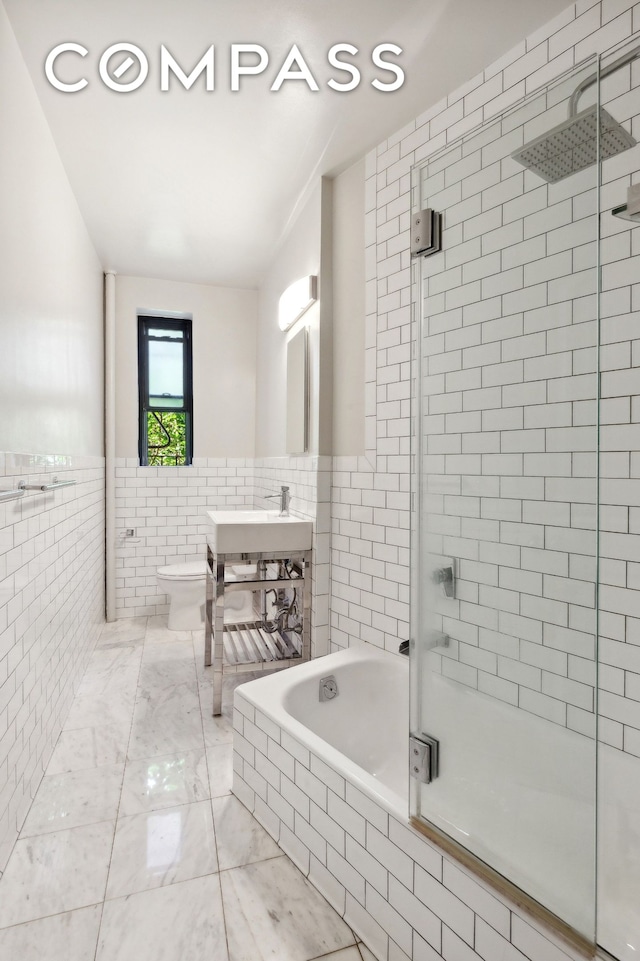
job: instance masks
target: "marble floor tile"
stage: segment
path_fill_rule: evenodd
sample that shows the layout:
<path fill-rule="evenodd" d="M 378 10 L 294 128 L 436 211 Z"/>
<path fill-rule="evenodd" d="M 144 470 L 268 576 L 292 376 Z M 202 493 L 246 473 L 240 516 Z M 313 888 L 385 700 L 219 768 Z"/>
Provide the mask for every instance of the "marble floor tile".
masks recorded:
<path fill-rule="evenodd" d="M 115 823 L 110 821 L 18 840 L 0 882 L 0 928 L 9 926 L 101 902 L 104 897 Z"/>
<path fill-rule="evenodd" d="M 167 636 L 162 637 L 158 635 L 146 636 L 143 654 L 143 663 L 151 663 L 157 661 L 187 661 L 195 667 L 192 640 L 184 638 L 177 639 Z"/>
<path fill-rule="evenodd" d="M 73 702 L 67 719 L 63 727 L 65 731 L 90 727 L 107 727 L 128 733 L 130 729 L 132 713 L 135 700 L 135 691 L 117 694 L 76 696 Z"/>
<path fill-rule="evenodd" d="M 138 679 L 138 700 L 143 699 L 152 700 L 159 697 L 165 699 L 171 697 L 175 698 L 188 691 L 197 695 L 197 685 L 193 662 L 184 660 L 161 660 L 163 661 L 143 662 Z"/>
<path fill-rule="evenodd" d="M 205 742 L 207 746 L 230 742 L 233 738 L 233 692 L 241 684 L 262 676 L 262 673 L 251 672 L 239 675 L 229 675 L 223 678 L 223 689 L 222 714 L 214 717 L 212 713 L 213 707 L 213 675 L 203 678 L 199 676 L 198 685 Z M 212 671 L 208 667 L 206 671 Z"/>
<path fill-rule="evenodd" d="M 215 873 L 218 869 L 211 805 L 207 800 L 162 810 L 120 818 L 117 823 L 106 896 L 110 899 Z"/>
<path fill-rule="evenodd" d="M 358 946 L 362 960 L 363 961 L 377 961 L 376 957 L 373 954 L 362 942 L 359 942 Z"/>
<path fill-rule="evenodd" d="M 59 738 L 46 771 L 48 776 L 116 764 L 125 763 L 129 734 L 129 730 L 99 726 L 63 731 Z"/>
<path fill-rule="evenodd" d="M 204 748 L 204 740 L 199 699 L 196 691 L 178 684 L 177 688 L 167 688 L 162 692 L 154 692 L 138 698 L 135 706 L 128 750 L 129 759 L 144 758 Z"/>
<path fill-rule="evenodd" d="M 226 712 L 219 716 L 212 716 L 213 702 L 213 693 L 211 687 L 207 695 L 203 699 L 202 688 L 200 693 L 201 711 L 201 720 L 203 728 L 205 746 L 210 747 L 233 743 L 233 723 L 232 716 Z"/>
<path fill-rule="evenodd" d="M 229 743 L 206 748 L 208 772 L 209 776 L 210 794 L 211 798 L 218 798 L 231 793 L 233 773 L 233 744 Z"/>
<path fill-rule="evenodd" d="M 112 673 L 85 675 L 77 691 L 77 697 L 124 695 L 133 702 L 135 698 L 138 680 L 139 669 L 136 665 L 135 669 L 124 670 L 119 674 Z"/>
<path fill-rule="evenodd" d="M 126 687 L 128 691 L 132 688 L 133 695 L 135 695 L 142 654 L 142 647 L 123 646 L 95 650 L 77 692 L 77 696 L 96 695 L 102 695 L 116 693 Z"/>
<path fill-rule="evenodd" d="M 117 816 L 125 764 L 118 764 L 43 777 L 20 834 L 21 838 L 28 837 L 113 819 Z"/>
<path fill-rule="evenodd" d="M 0 864 L 7 864 L 13 850 L 18 834 L 17 829 L 12 828 L 6 833 L 5 833 L 0 841 Z"/>
<path fill-rule="evenodd" d="M 253 677 L 252 673 L 224 678 L 222 717 L 212 717 L 212 669 L 202 667 L 202 632 L 169 632 L 164 617 L 131 619 L 106 626 L 90 662 L 66 724 L 0 884 L 0 958 L 33 961 L 237 961 L 374 961 L 350 931 L 246 809 L 231 793 L 233 689 Z M 223 898 L 227 913 L 228 946 L 224 921 Z"/>
<path fill-rule="evenodd" d="M 168 625 L 168 616 L 164 614 L 152 615 L 147 618 L 147 629 L 149 633 L 164 630 L 176 636 L 180 634 L 190 633 L 192 632 L 174 631 L 169 632 Z"/>
<path fill-rule="evenodd" d="M 192 631 L 192 642 L 195 660 L 201 667 L 204 672 L 212 669 L 210 668 L 204 668 L 205 635 L 204 628 L 200 629 L 201 630 Z"/>
<path fill-rule="evenodd" d="M 217 875 L 187 881 L 105 902 L 96 957 L 96 961 L 228 961 L 219 879 Z"/>
<path fill-rule="evenodd" d="M 197 751 L 186 752 L 130 761 L 126 763 L 120 806 L 120 816 L 147 812 L 204 800 L 210 796 L 205 750 L 201 749 Z"/>
<path fill-rule="evenodd" d="M 151 644 L 167 642 L 184 642 L 188 644 L 192 651 L 192 631 L 180 631 L 170 630 L 167 626 L 167 615 L 157 615 L 148 618 L 145 636 L 145 646 L 147 647 Z"/>
<path fill-rule="evenodd" d="M 82 961 L 92 961 L 95 955 L 102 910 L 101 904 L 88 907 L 29 922 L 0 930 L 0 957 L 9 961 Z"/>
<path fill-rule="evenodd" d="M 324 955 L 313 961 L 363 961 L 363 956 L 359 949 L 360 945 L 355 945 Z M 366 961 L 377 961 L 369 952 Z"/>
<path fill-rule="evenodd" d="M 204 666 L 204 649 L 197 648 L 194 644 L 194 662 L 196 667 L 196 671 L 199 683 L 204 684 L 213 682 L 213 666 Z"/>
<path fill-rule="evenodd" d="M 232 794 L 224 797 L 213 799 L 212 803 L 220 871 L 267 859 L 281 857 L 283 853 L 276 843 L 244 806 Z"/>
<path fill-rule="evenodd" d="M 223 872 L 220 874 L 227 931 L 230 961 L 265 961 L 276 958 L 280 961 L 308 961 L 355 944 L 354 935 L 338 915 L 285 856 Z"/>
<path fill-rule="evenodd" d="M 144 617 L 121 619 L 105 624 L 98 639 L 96 649 L 117 647 L 121 645 L 142 645 L 145 636 L 148 618 Z"/>
<path fill-rule="evenodd" d="M 180 636 L 176 638 L 173 632 L 166 631 L 164 636 L 156 635 L 146 636 L 143 651 L 143 664 L 159 661 L 185 660 L 192 664 L 195 672 L 195 661 L 193 647 L 190 638 Z"/>
<path fill-rule="evenodd" d="M 97 648 L 92 652 L 84 677 L 113 672 L 119 672 L 140 664 L 143 649 L 133 644 L 129 645 L 124 645 L 114 648 Z"/>

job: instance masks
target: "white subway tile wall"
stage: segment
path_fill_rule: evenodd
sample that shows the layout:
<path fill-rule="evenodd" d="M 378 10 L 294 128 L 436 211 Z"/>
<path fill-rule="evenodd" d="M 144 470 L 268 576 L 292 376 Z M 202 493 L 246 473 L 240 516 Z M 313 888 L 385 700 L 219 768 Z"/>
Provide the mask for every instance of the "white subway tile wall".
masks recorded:
<path fill-rule="evenodd" d="M 118 617 L 126 617 L 164 614 L 168 612 L 168 598 L 160 590 L 156 581 L 157 567 L 201 558 L 205 570 L 206 510 L 248 508 L 253 504 L 253 467 L 251 461 L 240 459 L 195 459 L 190 467 L 139 467 L 137 458 L 125 459 L 116 460 L 116 609 Z M 133 530 L 133 537 L 126 536 L 126 530 Z"/>
<path fill-rule="evenodd" d="M 597 397 L 596 258 L 596 166 L 572 177 L 573 197 L 564 181 L 550 186 L 516 162 L 509 154 L 554 123 L 556 111 L 567 113 L 567 90 L 595 68 L 591 66 L 531 102 L 424 164 L 419 173 L 422 195 L 437 209 L 466 198 L 479 210 L 471 230 L 445 207 L 442 254 L 420 262 L 424 306 L 422 370 L 424 497 L 427 514 L 420 549 L 436 557 L 456 556 L 458 560 L 456 600 L 447 600 L 440 590 L 431 594 L 428 613 L 434 629 L 451 634 L 451 647 L 429 654 L 430 667 L 486 694 L 593 737 L 595 732 L 595 602 Z M 495 634 L 511 638 L 510 650 L 496 650 Z"/>
<path fill-rule="evenodd" d="M 446 269 L 429 279 L 429 453 L 424 466 L 435 487 L 430 504 L 432 532 L 460 562 L 461 583 L 455 616 L 443 618 L 443 628 L 456 640 L 442 669 L 464 682 L 593 737 L 595 529 L 596 334 L 594 317 L 595 245 L 582 231 L 594 217 L 593 169 L 549 187 L 513 162 L 510 151 L 567 116 L 563 102 L 541 115 L 534 104 L 523 131 L 520 112 L 504 119 L 500 138 L 486 128 L 453 164 L 449 155 L 430 167 L 430 205 L 447 209 Z M 366 458 L 335 458 L 332 499 L 331 649 L 362 640 L 393 651 L 409 636 L 409 445 L 410 431 L 411 273 L 409 253 L 410 170 L 480 122 L 490 119 L 585 58 L 626 40 L 640 28 L 639 6 L 620 0 L 582 0 L 382 144 L 366 158 L 367 329 Z M 601 411 L 600 738 L 613 746 L 636 754 L 640 751 L 639 681 L 640 497 L 640 431 L 637 258 L 640 254 L 640 234 L 608 212 L 625 201 L 627 186 L 640 180 L 637 147 L 604 162 L 602 191 Z M 603 81 L 603 105 L 639 139 L 640 71 L 637 62 Z"/>
<path fill-rule="evenodd" d="M 234 704 L 234 762 L 233 791 L 380 961 L 482 958 L 486 961 L 507 957 L 513 961 L 577 961 L 581 957 L 512 904 L 444 854 L 429 841 L 361 793 L 332 768 L 247 702 L 238 688 Z"/>
<path fill-rule="evenodd" d="M 636 148 L 603 162 L 601 201 L 602 318 L 601 323 L 601 427 L 600 550 L 599 689 L 600 739 L 613 747 L 640 757 L 640 632 L 640 582 L 638 575 L 640 556 L 640 472 L 640 402 L 640 335 L 637 324 L 638 262 L 640 239 L 629 223 L 612 216 L 610 210 L 626 201 L 627 188 L 640 178 L 640 157 Z M 603 106 L 637 136 L 640 111 L 640 72 L 635 64 L 603 81 Z M 634 11 L 636 30 L 640 25 L 637 7 Z"/>
<path fill-rule="evenodd" d="M 311 456 L 255 459 L 196 458 L 190 467 L 138 467 L 136 459 L 119 459 L 116 463 L 116 609 L 118 618 L 168 613 L 168 598 L 159 589 L 156 578 L 157 567 L 201 558 L 205 567 L 206 510 L 231 510 L 255 507 L 277 509 L 278 499 L 265 500 L 267 496 L 278 493 L 282 484 L 291 487 L 291 512 L 314 521 L 311 635 L 313 655 L 326 653 L 328 648 L 329 594 L 329 506 L 331 458 Z M 126 536 L 126 530 L 134 530 L 133 537 Z"/>
<path fill-rule="evenodd" d="M 22 480 L 30 484 L 49 484 L 55 475 L 60 480 L 76 480 L 75 485 L 48 492 L 29 491 L 20 499 L 0 503 L 0 872 L 5 866 L 58 737 L 104 619 L 104 458 L 7 453 L 0 453 L 0 489 L 15 489 Z"/>
<path fill-rule="evenodd" d="M 331 534 L 330 507 L 332 458 L 324 455 L 301 456 L 261 458 L 254 461 L 254 506 L 272 509 L 278 504 L 277 498 L 266 501 L 266 496 L 278 493 L 282 485 L 289 486 L 291 495 L 290 509 L 293 514 L 313 520 L 313 535 L 311 617 L 311 657 L 320 656 L 329 652 L 330 566 L 330 542 Z"/>

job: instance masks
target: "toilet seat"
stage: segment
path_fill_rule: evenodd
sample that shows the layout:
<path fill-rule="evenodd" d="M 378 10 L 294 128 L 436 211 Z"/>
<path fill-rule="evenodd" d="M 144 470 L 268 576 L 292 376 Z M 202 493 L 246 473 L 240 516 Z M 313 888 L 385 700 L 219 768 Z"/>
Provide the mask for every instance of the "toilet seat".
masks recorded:
<path fill-rule="evenodd" d="M 206 569 L 204 564 L 200 561 L 196 562 L 189 562 L 178 564 L 168 565 L 158 568 L 157 573 L 158 576 L 169 580 L 193 580 L 204 579 L 206 575 Z"/>

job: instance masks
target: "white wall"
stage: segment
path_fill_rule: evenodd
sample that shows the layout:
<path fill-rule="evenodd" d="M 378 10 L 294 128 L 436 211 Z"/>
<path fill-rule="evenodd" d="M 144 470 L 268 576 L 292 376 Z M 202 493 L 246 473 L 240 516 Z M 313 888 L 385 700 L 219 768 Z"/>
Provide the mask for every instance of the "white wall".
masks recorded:
<path fill-rule="evenodd" d="M 256 315 L 257 293 L 252 290 L 215 287 L 136 277 L 116 276 L 116 457 L 137 457 L 138 442 L 137 311 L 187 313 L 193 317 L 194 457 L 250 457 L 254 452 L 256 336 Z"/>
<path fill-rule="evenodd" d="M 102 454 L 102 272 L 5 13 L 0 4 L 0 122 L 1 138 L 0 163 L 0 335 L 2 343 L 0 354 L 0 450 Z"/>
<path fill-rule="evenodd" d="M 103 276 L 7 18 L 0 1 L 0 468 L 0 488 L 13 488 L 21 480 L 50 482 L 54 473 L 77 484 L 48 494 L 29 492 L 22 499 L 0 504 L 0 871 L 4 867 L 59 734 L 104 616 L 103 330 Z"/>
<path fill-rule="evenodd" d="M 333 180 L 333 454 L 338 455 L 364 454 L 365 342 L 365 251 L 364 234 L 365 208 L 365 163 L 363 158 Z"/>
<path fill-rule="evenodd" d="M 331 371 L 331 268 L 330 255 L 331 233 L 331 182 L 324 180 L 317 183 L 296 217 L 259 290 L 256 413 L 256 456 L 283 456 L 286 452 L 286 345 L 289 338 L 305 323 L 309 330 L 309 370 L 310 376 L 309 453 L 330 453 Z M 278 301 L 284 290 L 293 282 L 306 275 L 318 275 L 319 300 L 286 335 L 278 328 Z"/>

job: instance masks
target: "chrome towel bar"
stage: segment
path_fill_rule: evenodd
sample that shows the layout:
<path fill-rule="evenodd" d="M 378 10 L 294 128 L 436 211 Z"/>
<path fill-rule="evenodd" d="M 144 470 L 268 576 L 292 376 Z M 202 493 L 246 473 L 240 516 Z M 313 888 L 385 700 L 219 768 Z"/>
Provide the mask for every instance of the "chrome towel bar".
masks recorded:
<path fill-rule="evenodd" d="M 15 489 L 13 490 L 8 489 L 4 490 L 0 490 L 0 502 L 6 502 L 12 500 L 21 498 L 25 493 L 23 489 Z"/>
<path fill-rule="evenodd" d="M 25 482 L 20 482 L 18 486 L 20 490 L 25 491 L 35 490 L 40 491 L 48 491 L 64 487 L 71 486 L 76 484 L 76 480 L 59 481 L 55 475 L 52 482 L 48 484 L 38 484 L 32 485 Z"/>

